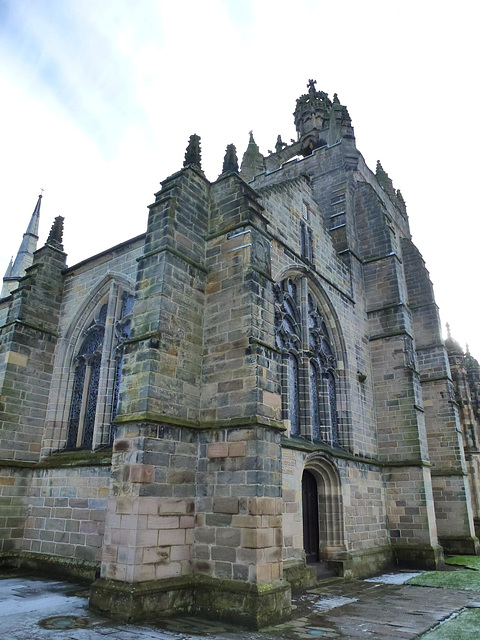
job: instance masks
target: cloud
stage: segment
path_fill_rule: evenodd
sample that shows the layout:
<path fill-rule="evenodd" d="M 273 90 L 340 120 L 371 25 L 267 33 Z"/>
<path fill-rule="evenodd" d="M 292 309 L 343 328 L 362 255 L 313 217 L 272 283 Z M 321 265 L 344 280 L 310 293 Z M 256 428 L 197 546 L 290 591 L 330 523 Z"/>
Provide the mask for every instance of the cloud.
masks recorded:
<path fill-rule="evenodd" d="M 453 12 L 447 4 L 427 2 L 344 1 L 341 6 L 316 0 L 240 2 L 234 0 L 180 1 L 81 0 L 5 0 L 0 5 L 0 78 L 3 98 L 0 125 L 0 170 L 5 183 L 0 194 L 1 214 L 8 219 L 0 246 L 0 271 L 7 266 L 11 253 L 16 251 L 41 187 L 46 190 L 42 205 L 41 239 L 43 243 L 54 216 L 66 215 L 65 245 L 71 264 L 145 230 L 146 210 L 161 180 L 181 167 L 188 136 L 195 132 L 202 136 L 203 167 L 211 180 L 220 173 L 226 144 L 234 142 L 241 159 L 251 128 L 263 153 L 272 148 L 279 132 L 285 141 L 296 136 L 292 115 L 297 97 L 305 91 L 308 78 L 318 79 L 318 87 L 332 95 L 336 91 L 352 116 L 358 147 L 372 169 L 378 157 L 406 199 L 413 235 L 431 272 L 442 314 L 461 343 L 470 338 L 472 350 L 480 356 L 480 337 L 476 349 L 476 249 L 480 220 L 476 194 L 479 136 L 473 112 L 479 96 L 476 78 L 477 43 L 474 20 L 466 20 L 461 0 Z"/>

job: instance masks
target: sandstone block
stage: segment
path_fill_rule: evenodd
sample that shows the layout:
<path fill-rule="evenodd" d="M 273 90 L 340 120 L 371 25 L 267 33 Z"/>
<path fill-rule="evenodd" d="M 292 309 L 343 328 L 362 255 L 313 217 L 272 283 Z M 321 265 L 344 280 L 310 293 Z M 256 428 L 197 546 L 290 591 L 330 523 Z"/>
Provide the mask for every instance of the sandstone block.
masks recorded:
<path fill-rule="evenodd" d="M 227 497 L 223 498 L 219 497 L 214 499 L 214 504 L 213 509 L 214 513 L 220 513 L 237 514 L 239 511 L 239 502 L 238 498 L 233 498 Z"/>
<path fill-rule="evenodd" d="M 224 442 L 219 443 L 211 443 L 207 445 L 207 456 L 210 458 L 219 458 L 228 456 L 228 443 Z"/>

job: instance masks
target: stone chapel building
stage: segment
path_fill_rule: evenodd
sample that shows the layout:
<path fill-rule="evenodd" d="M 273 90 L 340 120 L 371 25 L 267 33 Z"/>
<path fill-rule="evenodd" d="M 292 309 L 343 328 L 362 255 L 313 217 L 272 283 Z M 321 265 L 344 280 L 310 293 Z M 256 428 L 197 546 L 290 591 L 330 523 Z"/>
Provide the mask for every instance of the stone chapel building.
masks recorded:
<path fill-rule="evenodd" d="M 298 99 L 294 115 L 298 139 L 290 145 L 278 138 L 274 153 L 262 156 L 252 134 L 239 172 L 233 144 L 228 146 L 221 177 L 210 183 L 201 169 L 199 136 L 191 136 L 183 168 L 163 181 L 150 209 L 145 233 L 68 268 L 62 244 L 62 218 L 56 218 L 45 246 L 36 250 L 41 196 L 16 258 L 6 272 L 0 305 L 0 564 L 53 571 L 92 580 L 91 605 L 122 619 L 138 620 L 181 612 L 226 619 L 257 627 L 289 617 L 291 590 L 312 586 L 321 563 L 340 576 L 361 578 L 393 566 L 434 568 L 442 565 L 443 553 L 478 554 L 475 524 L 480 517 L 479 476 L 480 366 L 450 337 L 444 344 L 432 287 L 422 256 L 411 240 L 405 202 L 379 163 L 373 174 L 357 149 L 349 113 L 335 94 L 332 101 L 310 81 L 307 93 Z"/>

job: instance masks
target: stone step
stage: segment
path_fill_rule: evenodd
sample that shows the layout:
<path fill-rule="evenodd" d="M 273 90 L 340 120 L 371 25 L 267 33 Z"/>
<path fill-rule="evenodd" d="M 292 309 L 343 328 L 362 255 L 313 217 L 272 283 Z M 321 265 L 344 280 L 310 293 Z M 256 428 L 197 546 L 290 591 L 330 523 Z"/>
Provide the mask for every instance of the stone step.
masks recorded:
<path fill-rule="evenodd" d="M 317 581 L 321 581 L 329 579 L 337 576 L 335 569 L 332 569 L 327 562 L 323 561 L 318 562 L 310 564 L 309 566 L 315 569 L 316 573 L 316 577 Z"/>

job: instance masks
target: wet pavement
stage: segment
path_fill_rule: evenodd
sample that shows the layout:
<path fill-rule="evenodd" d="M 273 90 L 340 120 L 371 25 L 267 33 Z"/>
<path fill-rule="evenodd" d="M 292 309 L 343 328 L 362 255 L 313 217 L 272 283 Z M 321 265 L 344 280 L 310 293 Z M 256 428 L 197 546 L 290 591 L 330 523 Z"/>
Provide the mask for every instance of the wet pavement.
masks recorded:
<path fill-rule="evenodd" d="M 231 640 L 241 638 L 247 640 L 294 640 L 318 638 L 394 640 L 416 638 L 453 615 L 468 608 L 480 608 L 480 593 L 401 584 L 413 574 L 391 574 L 374 579 L 349 581 L 334 579 L 293 599 L 292 621 L 255 632 L 243 630 L 227 624 L 185 617 L 165 619 L 146 625 L 118 624 L 88 608 L 88 587 L 60 581 L 34 577 L 13 572 L 0 574 L 0 605 L 1 637 L 10 640 L 196 640 L 201 638 L 213 640 Z"/>

